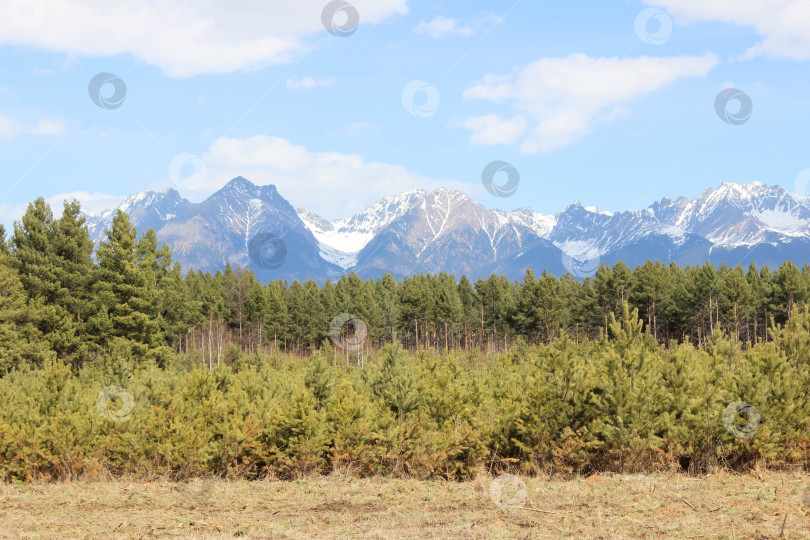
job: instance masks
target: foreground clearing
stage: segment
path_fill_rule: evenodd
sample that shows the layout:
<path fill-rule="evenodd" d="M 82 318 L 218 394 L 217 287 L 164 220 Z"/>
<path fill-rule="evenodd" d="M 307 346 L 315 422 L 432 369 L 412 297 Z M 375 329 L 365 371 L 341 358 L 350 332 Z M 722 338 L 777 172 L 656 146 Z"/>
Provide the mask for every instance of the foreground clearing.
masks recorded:
<path fill-rule="evenodd" d="M 810 538 L 810 477 L 799 473 L 765 473 L 740 476 L 721 474 L 696 479 L 680 475 L 624 476 L 596 476 L 565 481 L 525 477 L 525 501 L 518 507 L 504 508 L 492 502 L 498 491 L 490 489 L 491 477 L 465 483 L 374 478 L 361 480 L 330 476 L 289 482 L 257 481 L 194 480 L 188 483 L 129 481 L 125 480 L 37 485 L 0 485 L 0 538 L 386 538 L 679 538 Z M 504 489 L 506 501 L 517 501 L 521 493 Z"/>

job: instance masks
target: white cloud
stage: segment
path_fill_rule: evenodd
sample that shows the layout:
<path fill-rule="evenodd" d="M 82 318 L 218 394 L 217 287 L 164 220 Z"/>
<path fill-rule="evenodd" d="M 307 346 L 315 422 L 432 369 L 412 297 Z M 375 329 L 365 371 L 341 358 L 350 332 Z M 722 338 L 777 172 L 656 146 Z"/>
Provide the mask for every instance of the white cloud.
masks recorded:
<path fill-rule="evenodd" d="M 274 184 L 281 195 L 296 207 L 303 206 L 331 220 L 361 211 L 381 198 L 407 190 L 419 188 L 429 190 L 445 187 L 462 191 L 471 196 L 480 196 L 483 190 L 479 183 L 469 184 L 455 180 L 430 178 L 398 165 L 366 160 L 359 155 L 334 152 L 314 152 L 281 138 L 262 135 L 241 139 L 223 137 L 215 141 L 202 157 L 204 176 L 190 186 L 180 186 L 169 178 L 168 164 L 165 178 L 148 189 L 156 190 L 171 187 L 180 190 L 183 196 L 199 201 L 209 196 L 234 177 L 242 176 L 258 185 Z M 57 214 L 61 212 L 62 200 L 80 200 L 84 212 L 95 214 L 119 206 L 123 196 L 77 191 L 55 195 L 46 199 Z M 9 224 L 23 215 L 27 204 L 14 205 L 0 203 L 0 223 Z"/>
<path fill-rule="evenodd" d="M 32 133 L 39 135 L 61 135 L 65 130 L 65 123 L 61 120 L 55 120 L 43 119 L 38 122 L 37 126 L 33 129 Z"/>
<path fill-rule="evenodd" d="M 340 39 L 327 33 L 320 19 L 326 0 L 288 0 L 233 2 L 225 0 L 177 0 L 170 2 L 144 2 L 140 0 L 118 0 L 112 3 L 93 0 L 0 0 L 0 43 L 25 44 L 52 51 L 65 51 L 76 56 L 105 56 L 128 53 L 176 78 L 212 73 L 223 73 L 260 68 L 266 65 L 289 62 L 292 57 L 306 49 L 301 39 L 307 35 L 321 33 L 324 39 Z M 408 13 L 407 0 L 352 0 L 362 24 L 379 22 L 393 15 Z"/>
<path fill-rule="evenodd" d="M 81 204 L 81 207 L 84 212 L 90 214 L 97 214 L 102 212 L 107 209 L 117 207 L 122 201 L 124 197 L 98 193 L 91 193 L 83 191 L 72 192 L 57 194 L 53 196 L 45 198 L 46 202 L 50 205 L 55 217 L 61 216 L 64 201 L 78 200 Z M 25 213 L 28 203 L 14 205 L 10 204 L 0 204 L 0 223 L 7 223 L 6 232 L 8 233 L 12 232 L 11 225 L 15 220 L 20 220 Z"/>
<path fill-rule="evenodd" d="M 519 115 L 509 120 L 502 120 L 496 113 L 483 116 L 470 118 L 462 125 L 467 129 L 474 132 L 470 139 L 473 144 L 487 145 L 502 144 L 510 144 L 515 142 L 526 130 L 526 119 Z"/>
<path fill-rule="evenodd" d="M 426 34 L 433 38 L 440 38 L 448 35 L 469 36 L 475 32 L 471 27 L 461 25 L 458 20 L 439 15 L 429 22 L 424 21 L 420 21 L 419 25 L 413 30 L 417 33 Z"/>
<path fill-rule="evenodd" d="M 28 204 L 20 204 L 14 205 L 6 203 L 0 203 L 0 225 L 3 225 L 6 233 L 8 236 L 13 230 L 12 225 L 15 220 L 19 220 L 23 215 Z"/>
<path fill-rule="evenodd" d="M 34 126 L 27 126 L 7 117 L 0 115 L 0 140 L 10 140 L 15 138 L 21 134 L 44 135 L 48 136 L 59 135 L 65 132 L 65 123 L 61 120 L 42 119 Z"/>
<path fill-rule="evenodd" d="M 80 202 L 83 212 L 90 214 L 98 214 L 107 209 L 117 207 L 125 197 L 100 193 L 91 193 L 84 191 L 73 191 L 75 192 L 62 193 L 46 198 L 46 200 L 50 205 L 53 210 L 55 216 L 60 216 L 62 212 L 62 206 L 64 201 L 76 200 Z"/>
<path fill-rule="evenodd" d="M 715 55 L 709 53 L 701 57 L 627 58 L 592 58 L 580 53 L 564 58 L 547 58 L 514 70 L 508 75 L 487 75 L 479 82 L 464 90 L 464 97 L 511 105 L 519 114 L 508 121 L 496 115 L 468 119 L 465 126 L 472 131 L 471 142 L 478 144 L 494 144 L 512 137 L 516 138 L 521 119 L 530 127 L 521 145 L 521 152 L 529 153 L 550 151 L 573 143 L 590 133 L 596 124 L 610 119 L 626 111 L 626 102 L 647 95 L 679 79 L 705 76 L 719 62 Z"/>
<path fill-rule="evenodd" d="M 233 177 L 242 176 L 259 185 L 274 184 L 282 195 L 295 206 L 304 206 L 327 217 L 338 218 L 362 210 L 382 197 L 413 188 L 431 189 L 447 187 L 470 192 L 470 185 L 461 182 L 428 178 L 401 166 L 365 160 L 359 155 L 330 152 L 314 152 L 281 138 L 261 135 L 244 139 L 220 137 L 203 157 L 207 167 L 206 177 L 197 187 L 197 191 L 183 194 L 198 200 L 212 193 Z"/>
<path fill-rule="evenodd" d="M 286 78 L 286 85 L 287 89 L 293 91 L 313 89 L 319 87 L 330 86 L 336 84 L 336 78 L 319 79 L 315 79 L 312 77 L 307 76 L 300 79 Z"/>
<path fill-rule="evenodd" d="M 21 126 L 16 122 L 4 116 L 0 115 L 0 139 L 5 139 L 7 140 L 15 138 L 22 130 Z"/>
<path fill-rule="evenodd" d="M 703 21 L 718 21 L 753 27 L 763 39 L 748 49 L 742 57 L 749 58 L 761 55 L 779 58 L 785 57 L 800 60 L 810 59 L 810 36 L 807 31 L 810 26 L 810 3 L 805 0 L 643 0 L 648 4 L 665 8 L 680 22 Z"/>

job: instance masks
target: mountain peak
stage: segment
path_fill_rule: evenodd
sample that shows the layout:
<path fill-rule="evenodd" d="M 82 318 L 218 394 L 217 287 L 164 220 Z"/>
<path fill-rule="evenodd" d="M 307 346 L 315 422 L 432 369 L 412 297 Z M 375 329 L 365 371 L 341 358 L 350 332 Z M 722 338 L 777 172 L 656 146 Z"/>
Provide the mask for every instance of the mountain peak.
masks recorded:
<path fill-rule="evenodd" d="M 528 267 L 538 270 L 559 267 L 562 255 L 581 259 L 596 256 L 607 262 L 622 260 L 632 267 L 649 259 L 694 264 L 755 260 L 770 265 L 789 259 L 799 264 L 810 260 L 810 198 L 794 194 L 782 187 L 753 182 L 742 184 L 724 182 L 694 198 L 660 199 L 645 209 L 612 214 L 574 200 L 564 211 L 552 216 L 540 214 L 525 206 L 513 211 L 489 210 L 460 191 L 444 187 L 433 190 L 413 189 L 382 198 L 352 217 L 330 220 L 304 208 L 294 209 L 272 185 L 258 186 L 239 175 L 201 203 L 190 203 L 175 190 L 139 193 L 126 198 L 118 208 L 127 212 L 140 233 L 152 227 L 172 248 L 184 267 L 215 270 L 227 261 L 249 263 L 248 249 L 252 238 L 262 231 L 287 231 L 285 238 L 298 260 L 290 266 L 288 276 L 323 279 L 335 272 L 353 270 L 367 276 L 385 273 L 450 270 L 477 276 L 503 270 L 518 276 Z M 114 212 L 87 220 L 95 241 L 101 240 Z"/>
<path fill-rule="evenodd" d="M 441 187 L 433 190 L 432 194 L 450 195 L 455 196 L 462 196 L 467 197 L 464 193 L 458 190 L 444 187 Z"/>
<path fill-rule="evenodd" d="M 261 185 L 257 185 L 242 176 L 239 176 L 232 179 L 213 195 L 212 198 L 225 196 L 245 197 L 267 201 L 281 200 L 282 199 L 275 185 L 271 184 Z"/>
<path fill-rule="evenodd" d="M 566 211 L 573 209 L 581 209 L 582 205 L 581 201 L 577 200 L 575 200 L 567 206 L 565 210 Z"/>
<path fill-rule="evenodd" d="M 241 176 L 237 176 L 228 182 L 225 187 L 232 186 L 244 186 L 257 187 L 252 182 Z"/>
<path fill-rule="evenodd" d="M 254 196 L 258 195 L 259 187 L 248 180 L 241 176 L 238 176 L 229 181 L 212 196 L 213 197 L 224 193 L 228 194 L 233 193 L 240 194 L 242 193 Z"/>

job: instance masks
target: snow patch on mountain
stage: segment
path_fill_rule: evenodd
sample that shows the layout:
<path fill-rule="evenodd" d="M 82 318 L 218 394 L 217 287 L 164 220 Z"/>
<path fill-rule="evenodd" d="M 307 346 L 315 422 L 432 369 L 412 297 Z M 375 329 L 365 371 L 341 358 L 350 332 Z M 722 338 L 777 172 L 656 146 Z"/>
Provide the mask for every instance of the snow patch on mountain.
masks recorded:
<path fill-rule="evenodd" d="M 594 241 L 574 240 L 561 242 L 554 242 L 554 245 L 559 248 L 562 252 L 571 257 L 578 260 L 587 260 L 602 255 L 604 251 L 600 249 Z"/>
<path fill-rule="evenodd" d="M 810 232 L 810 198 L 790 192 L 779 186 L 767 186 L 759 182 L 740 184 L 725 182 L 716 189 L 708 189 L 697 198 L 688 202 L 682 199 L 674 203 L 668 199 L 664 199 L 652 206 L 664 223 L 684 228 L 688 232 L 701 236 L 720 246 L 727 247 L 746 247 L 765 242 L 775 234 L 791 237 L 806 237 Z"/>
<path fill-rule="evenodd" d="M 523 207 L 516 210 L 509 212 L 501 210 L 493 210 L 494 213 L 510 223 L 524 226 L 534 231 L 538 236 L 545 237 L 549 234 L 556 224 L 557 220 L 556 216 L 541 214 L 528 207 Z"/>
<path fill-rule="evenodd" d="M 777 231 L 786 233 L 797 232 L 802 232 L 806 235 L 806 231 L 801 230 L 808 228 L 808 219 L 802 219 L 799 215 L 778 210 L 764 210 L 751 212 L 752 216 L 756 218 L 772 229 Z"/>
<path fill-rule="evenodd" d="M 675 226 L 665 226 L 660 229 L 660 232 L 670 237 L 675 244 L 676 245 L 680 246 L 684 244 L 687 238 L 687 232 L 683 229 L 679 227 Z"/>
<path fill-rule="evenodd" d="M 297 209 L 299 217 L 318 240 L 322 256 L 328 261 L 347 270 L 356 263 L 358 253 L 373 239 L 376 234 L 415 206 L 423 202 L 428 193 L 420 188 L 381 199 L 361 212 L 351 217 L 330 221 L 304 208 Z"/>
<path fill-rule="evenodd" d="M 329 245 L 324 243 L 319 240 L 318 245 L 321 255 L 326 261 L 336 265 L 346 270 L 356 265 L 358 260 L 359 250 L 351 252 L 344 251 L 334 248 Z"/>

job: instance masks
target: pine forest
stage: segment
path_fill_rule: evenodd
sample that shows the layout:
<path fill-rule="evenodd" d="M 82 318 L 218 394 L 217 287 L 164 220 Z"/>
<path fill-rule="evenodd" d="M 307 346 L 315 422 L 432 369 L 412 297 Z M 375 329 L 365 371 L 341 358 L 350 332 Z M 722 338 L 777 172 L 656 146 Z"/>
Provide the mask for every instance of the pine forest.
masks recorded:
<path fill-rule="evenodd" d="M 294 478 L 306 474 L 341 471 L 351 475 L 467 479 L 484 470 L 560 474 L 678 470 L 700 472 L 719 466 L 740 472 L 762 464 L 775 468 L 810 468 L 810 267 L 677 266 L 653 261 L 636 268 L 603 264 L 585 280 L 528 270 L 521 282 L 495 276 L 475 281 L 447 274 L 364 280 L 352 273 L 334 282 L 259 282 L 249 269 L 229 266 L 214 275 L 181 268 L 153 231 L 136 231 L 125 213 L 117 213 L 105 240 L 94 247 L 78 203 L 65 203 L 60 216 L 38 198 L 11 231 L 2 231 L 0 254 L 0 475 L 4 480 L 61 479 L 108 474 L 182 478 L 199 475 L 241 478 Z"/>

